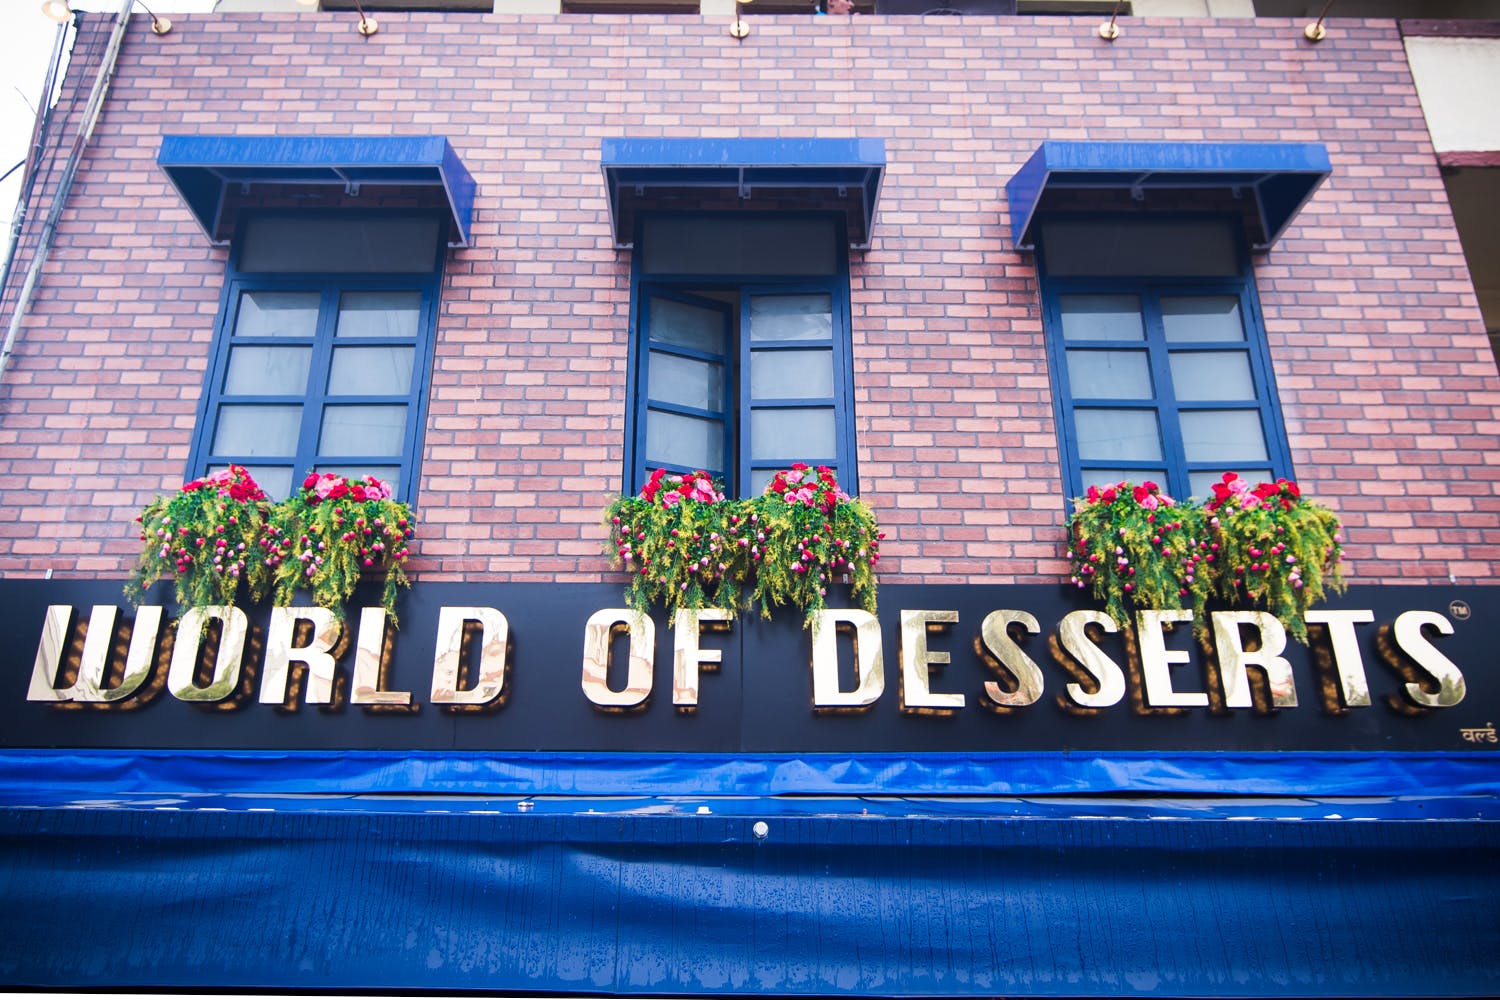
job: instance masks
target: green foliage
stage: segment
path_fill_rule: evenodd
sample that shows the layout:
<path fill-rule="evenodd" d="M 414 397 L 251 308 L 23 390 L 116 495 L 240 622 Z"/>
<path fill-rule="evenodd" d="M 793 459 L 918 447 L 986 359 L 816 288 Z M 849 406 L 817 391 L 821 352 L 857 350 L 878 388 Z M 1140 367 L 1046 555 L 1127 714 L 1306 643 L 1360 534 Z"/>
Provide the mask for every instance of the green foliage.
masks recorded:
<path fill-rule="evenodd" d="M 383 605 L 395 623 L 394 604 L 398 588 L 410 585 L 403 568 L 416 527 L 408 505 L 392 500 L 389 487 L 373 477 L 354 482 L 331 474 L 309 475 L 298 495 L 273 505 L 243 468 L 234 467 L 184 485 L 176 495 L 154 499 L 141 514 L 143 548 L 125 594 L 137 606 L 144 598 L 146 588 L 162 577 L 174 577 L 179 608 L 235 604 L 243 581 L 249 601 L 258 602 L 270 594 L 279 606 L 291 603 L 295 590 L 306 587 L 316 605 L 332 609 L 339 618 L 362 574 L 384 573 Z"/>
<path fill-rule="evenodd" d="M 1216 589 L 1226 601 L 1259 605 L 1281 620 L 1295 639 L 1307 643 L 1305 614 L 1313 604 L 1324 599 L 1326 591 L 1343 592 L 1341 526 L 1334 512 L 1302 498 L 1295 484 L 1283 479 L 1249 490 L 1243 480 L 1228 474 L 1211 505 L 1211 526 L 1219 543 L 1222 565 Z"/>
<path fill-rule="evenodd" d="M 1343 591 L 1340 524 L 1334 512 L 1302 498 L 1296 484 L 1283 479 L 1252 487 L 1234 473 L 1227 472 L 1204 507 L 1176 503 L 1150 481 L 1137 487 L 1127 481 L 1104 489 L 1093 487 L 1078 501 L 1069 524 L 1073 584 L 1089 590 L 1115 620 L 1128 623 L 1130 609 L 1191 607 L 1197 635 L 1207 635 L 1206 601 L 1216 596 L 1234 605 L 1250 604 L 1264 608 L 1280 620 L 1296 640 L 1307 643 L 1305 612 L 1330 590 Z"/>
<path fill-rule="evenodd" d="M 702 472 L 674 476 L 657 469 L 639 496 L 617 498 L 604 512 L 611 533 L 611 565 L 631 572 L 626 599 L 640 613 L 657 604 L 670 615 L 680 608 L 717 607 L 736 610 L 749 600 L 768 618 L 775 607 L 789 605 L 802 610 L 808 623 L 825 607 L 829 586 L 847 578 L 856 603 L 873 613 L 876 599 L 874 572 L 881 537 L 873 514 L 864 504 L 840 492 L 830 470 L 796 465 L 775 477 L 765 496 L 743 501 L 724 500 L 720 487 Z"/>
<path fill-rule="evenodd" d="M 849 582 L 854 603 L 873 614 L 876 609 L 877 586 L 875 576 L 881 534 L 871 509 L 857 499 L 843 499 L 825 510 L 770 494 L 745 502 L 752 511 L 751 518 L 765 539 L 756 565 L 752 601 L 757 604 L 763 617 L 770 617 L 773 607 L 788 605 L 801 609 L 809 623 L 825 608 L 828 588 L 841 579 Z"/>
<path fill-rule="evenodd" d="M 1075 501 L 1075 511 L 1069 523 L 1073 584 L 1090 590 L 1111 617 L 1120 622 L 1130 622 L 1127 608 L 1171 609 L 1186 606 L 1194 611 L 1195 631 L 1202 635 L 1207 629 L 1206 603 L 1213 590 L 1213 565 L 1217 558 L 1208 537 L 1206 516 L 1202 508 L 1177 504 L 1150 481 L 1137 486 L 1127 481 L 1102 490 L 1091 486 L 1088 496 Z"/>
<path fill-rule="evenodd" d="M 176 604 L 181 608 L 234 604 L 243 582 L 252 602 L 265 597 L 271 574 L 256 550 L 266 517 L 267 498 L 243 467 L 233 467 L 184 485 L 178 493 L 151 501 L 140 516 L 142 549 L 125 589 L 126 597 L 138 605 L 144 598 L 146 589 L 162 577 L 174 579 Z"/>
<path fill-rule="evenodd" d="M 342 619 L 344 607 L 364 574 L 384 573 L 382 605 L 395 623 L 394 605 L 399 588 L 411 586 L 403 568 L 410 553 L 406 543 L 416 532 L 409 505 L 391 499 L 389 487 L 372 476 L 360 482 L 325 473 L 321 476 L 309 475 L 296 495 L 271 509 L 263 543 L 275 572 L 273 601 L 280 606 L 292 603 L 296 590 L 306 588 L 314 605 L 329 608 Z"/>

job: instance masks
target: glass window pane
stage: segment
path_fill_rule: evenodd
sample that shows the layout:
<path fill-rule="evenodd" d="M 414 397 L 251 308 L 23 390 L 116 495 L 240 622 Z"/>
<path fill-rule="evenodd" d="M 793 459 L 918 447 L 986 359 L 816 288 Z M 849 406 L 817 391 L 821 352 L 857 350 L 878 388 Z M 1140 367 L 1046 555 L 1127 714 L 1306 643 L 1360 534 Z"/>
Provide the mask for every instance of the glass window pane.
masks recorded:
<path fill-rule="evenodd" d="M 648 370 L 648 393 L 651 400 L 718 412 L 725 410 L 723 366 L 719 364 L 653 350 L 650 354 Z"/>
<path fill-rule="evenodd" d="M 653 340 L 719 356 L 725 355 L 726 315 L 719 310 L 654 296 L 650 301 L 649 336 Z"/>
<path fill-rule="evenodd" d="M 747 497 L 753 497 L 763 495 L 767 486 L 779 470 L 773 469 L 753 469 L 750 474 L 750 481 L 749 488 L 742 494 Z"/>
<path fill-rule="evenodd" d="M 1064 340 L 1144 341 L 1144 326 L 1139 298 L 1134 295 L 1075 295 L 1059 296 Z"/>
<path fill-rule="evenodd" d="M 833 357 L 831 349 L 814 350 L 768 351 L 753 351 L 751 355 L 751 394 L 754 399 L 826 399 L 834 396 Z"/>
<path fill-rule="evenodd" d="M 834 409 L 830 408 L 802 408 L 754 409 L 751 414 L 751 459 L 783 459 L 787 462 L 831 459 L 837 455 Z"/>
<path fill-rule="evenodd" d="M 265 347 L 240 345 L 231 349 L 223 392 L 232 395 L 302 395 L 306 393 L 311 354 L 311 347 Z"/>
<path fill-rule="evenodd" d="M 1174 277 L 1238 276 L 1240 269 L 1234 228 L 1217 220 L 1140 220 L 1054 219 L 1042 223 L 1039 248 L 1050 276 L 1105 276 Z"/>
<path fill-rule="evenodd" d="M 724 427 L 722 421 L 687 416 L 659 411 L 648 411 L 646 434 L 646 468 L 651 469 L 665 465 L 675 465 L 704 470 L 717 475 L 723 473 Z"/>
<path fill-rule="evenodd" d="M 1177 399 L 1185 401 L 1222 400 L 1255 400 L 1257 396 L 1247 353 L 1242 351 L 1179 351 L 1170 353 L 1170 360 L 1174 389 Z"/>
<path fill-rule="evenodd" d="M 239 270 L 249 272 L 316 273 L 418 273 L 434 271 L 442 226 L 436 217 L 384 216 L 361 213 L 292 216 L 252 216 L 243 223 L 244 236 L 239 257 Z"/>
<path fill-rule="evenodd" d="M 292 468 L 287 466 L 241 465 L 272 500 L 280 500 L 288 498 L 292 491 Z M 226 465 L 214 465 L 209 467 L 208 472 L 212 473 L 224 470 Z"/>
<path fill-rule="evenodd" d="M 1073 349 L 1066 352 L 1070 389 L 1075 400 L 1088 398 L 1149 399 L 1154 395 L 1148 355 L 1146 351 L 1102 351 Z"/>
<path fill-rule="evenodd" d="M 1108 487 L 1127 481 L 1138 484 L 1148 481 L 1156 482 L 1160 486 L 1164 486 L 1167 479 L 1165 468 L 1151 469 L 1124 469 L 1099 467 L 1081 469 L 1082 485 L 1085 493 L 1089 486 Z"/>
<path fill-rule="evenodd" d="M 1193 296 L 1189 297 L 1163 297 L 1160 304 L 1165 337 L 1168 342 L 1244 342 L 1245 334 L 1240 314 L 1238 297 L 1233 296 Z"/>
<path fill-rule="evenodd" d="M 1163 456 L 1157 416 L 1154 410 L 1086 409 L 1074 409 L 1074 423 L 1077 434 L 1079 457 L 1083 461 L 1094 460 L 1161 461 Z"/>
<path fill-rule="evenodd" d="M 729 217 L 658 217 L 644 222 L 641 251 L 643 272 L 658 274 L 770 275 L 830 275 L 836 273 L 840 253 L 834 220 L 825 218 L 791 218 L 772 215 Z"/>
<path fill-rule="evenodd" d="M 1190 473 L 1190 481 L 1191 495 L 1201 500 L 1206 500 L 1212 497 L 1214 484 L 1221 482 L 1223 474 L 1228 471 L 1234 471 L 1253 486 L 1263 481 L 1271 481 L 1273 477 L 1270 468 L 1252 468 L 1231 470 L 1223 469 L 1208 471 L 1196 471 Z"/>
<path fill-rule="evenodd" d="M 224 405 L 219 408 L 212 449 L 214 454 L 239 459 L 263 456 L 295 456 L 303 408 L 299 405 Z"/>
<path fill-rule="evenodd" d="M 1260 412 L 1256 410 L 1185 410 L 1178 413 L 1186 459 L 1190 462 L 1265 462 L 1269 461 Z"/>
<path fill-rule="evenodd" d="M 403 443 L 408 409 L 405 405 L 389 406 L 368 405 L 364 406 L 330 406 L 324 409 L 318 451 L 323 456 L 359 455 L 400 456 Z"/>
<path fill-rule="evenodd" d="M 363 338 L 376 337 L 414 339 L 417 335 L 421 311 L 421 294 L 414 291 L 354 291 L 342 293 L 340 300 L 336 336 L 340 338 Z"/>
<path fill-rule="evenodd" d="M 408 395 L 411 389 L 414 360 L 414 347 L 340 347 L 334 349 L 327 388 L 329 395 Z"/>
<path fill-rule="evenodd" d="M 239 337 L 313 337 L 316 332 L 320 299 L 319 292 L 255 290 L 243 292 L 240 297 L 235 333 Z"/>
<path fill-rule="evenodd" d="M 750 300 L 750 323 L 751 339 L 758 342 L 777 341 L 830 340 L 832 331 L 832 315 L 831 296 L 825 293 L 788 295 L 755 295 Z"/>

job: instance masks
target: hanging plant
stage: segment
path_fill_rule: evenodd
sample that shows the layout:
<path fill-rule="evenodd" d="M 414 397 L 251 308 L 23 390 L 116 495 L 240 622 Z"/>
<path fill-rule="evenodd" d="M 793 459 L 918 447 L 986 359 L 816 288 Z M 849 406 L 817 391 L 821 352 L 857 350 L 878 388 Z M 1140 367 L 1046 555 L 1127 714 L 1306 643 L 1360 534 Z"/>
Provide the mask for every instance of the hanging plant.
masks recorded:
<path fill-rule="evenodd" d="M 1265 608 L 1285 624 L 1289 633 L 1304 645 L 1307 641 L 1305 614 L 1311 605 L 1323 599 L 1326 591 L 1343 592 L 1341 523 L 1333 512 L 1302 497 L 1299 487 L 1285 478 L 1252 487 L 1232 471 L 1213 486 L 1214 497 L 1206 503 L 1211 526 L 1220 545 L 1221 563 L 1217 589 L 1226 601 L 1250 603 Z"/>
<path fill-rule="evenodd" d="M 874 573 L 879 560 L 879 545 L 883 537 L 872 511 L 864 504 L 841 490 L 831 469 L 798 463 L 774 476 L 761 497 L 749 503 L 758 529 L 755 584 L 752 598 L 766 618 L 776 606 L 789 604 L 802 610 L 809 625 L 826 606 L 828 590 L 837 582 L 848 582 L 855 604 L 873 614 L 876 609 L 877 586 Z"/>
<path fill-rule="evenodd" d="M 612 543 L 612 565 L 632 573 L 626 596 L 631 607 L 643 614 L 655 602 L 672 615 L 679 608 L 738 607 L 749 570 L 754 526 L 747 513 L 734 503 L 725 501 L 721 485 L 703 471 L 675 475 L 658 468 L 637 496 L 616 498 L 604 512 Z"/>
<path fill-rule="evenodd" d="M 1071 582 L 1104 603 L 1106 612 L 1118 622 L 1130 622 L 1129 608 L 1169 609 L 1187 606 L 1194 611 L 1195 633 L 1206 634 L 1206 603 L 1213 590 L 1213 570 L 1220 557 L 1208 535 L 1206 514 L 1200 507 L 1177 503 L 1150 480 L 1137 486 L 1126 481 L 1102 489 L 1092 485 L 1084 498 L 1077 499 L 1069 522 Z"/>
<path fill-rule="evenodd" d="M 702 471 L 679 475 L 656 469 L 638 496 L 615 499 L 603 514 L 610 532 L 611 564 L 631 573 L 626 595 L 631 607 L 644 614 L 654 603 L 671 615 L 679 608 L 717 607 L 734 610 L 751 600 L 766 617 L 779 605 L 793 605 L 804 612 L 809 623 L 825 607 L 828 590 L 836 581 L 846 580 L 858 605 L 874 612 L 876 590 L 874 568 L 879 559 L 880 531 L 867 506 L 841 492 L 831 470 L 798 464 L 775 475 L 763 496 L 748 500 L 725 500 L 721 485 Z"/>
<path fill-rule="evenodd" d="M 124 593 L 137 607 L 144 599 L 146 589 L 162 577 L 174 579 L 176 601 L 180 609 L 234 604 L 243 582 L 253 602 L 264 597 L 270 581 L 270 572 L 255 551 L 266 519 L 267 496 L 244 468 L 235 465 L 183 485 L 175 495 L 155 498 L 137 519 L 141 524 L 142 549 Z"/>
<path fill-rule="evenodd" d="M 385 574 L 381 605 L 393 617 L 398 588 L 411 586 L 403 568 L 410 553 L 407 542 L 415 533 L 415 521 L 408 505 L 393 499 L 390 486 L 372 475 L 356 481 L 331 473 L 309 474 L 295 496 L 272 508 L 260 543 L 264 552 L 263 563 L 274 571 L 274 602 L 279 605 L 291 604 L 296 590 L 306 588 L 313 604 L 333 610 L 339 617 L 363 574 Z"/>

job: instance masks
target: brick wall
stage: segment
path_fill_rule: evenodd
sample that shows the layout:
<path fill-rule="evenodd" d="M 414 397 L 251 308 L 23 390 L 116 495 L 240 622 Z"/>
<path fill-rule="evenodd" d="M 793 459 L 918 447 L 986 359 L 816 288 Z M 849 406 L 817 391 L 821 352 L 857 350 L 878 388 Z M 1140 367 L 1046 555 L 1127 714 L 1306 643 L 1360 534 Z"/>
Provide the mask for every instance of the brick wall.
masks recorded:
<path fill-rule="evenodd" d="M 1010 247 L 1003 185 L 1042 139 L 1326 142 L 1335 171 L 1272 251 L 1256 259 L 1256 276 L 1298 479 L 1345 518 L 1353 576 L 1360 581 L 1487 580 L 1500 569 L 1497 475 L 1500 387 L 1395 25 L 1347 21 L 1315 47 L 1293 21 L 1134 20 L 1114 44 L 1096 37 L 1097 19 L 753 18 L 751 36 L 736 43 L 721 19 L 674 16 L 469 16 L 381 13 L 379 35 L 359 37 L 352 14 L 183 15 L 161 39 L 137 16 L 0 394 L 0 565 L 3 575 L 122 575 L 137 550 L 132 519 L 146 500 L 181 483 L 223 284 L 225 252 L 212 248 L 154 162 L 161 133 L 446 134 L 479 182 L 471 248 L 452 252 L 446 267 L 425 440 L 417 575 L 426 578 L 604 580 L 598 510 L 622 485 L 630 255 L 612 250 L 598 152 L 607 136 L 883 136 L 889 163 L 870 250 L 851 257 L 859 489 L 888 530 L 886 580 L 1027 581 L 1057 578 L 1064 506 L 1034 261 Z M 112 18 L 90 17 L 79 46 L 98 45 Z"/>

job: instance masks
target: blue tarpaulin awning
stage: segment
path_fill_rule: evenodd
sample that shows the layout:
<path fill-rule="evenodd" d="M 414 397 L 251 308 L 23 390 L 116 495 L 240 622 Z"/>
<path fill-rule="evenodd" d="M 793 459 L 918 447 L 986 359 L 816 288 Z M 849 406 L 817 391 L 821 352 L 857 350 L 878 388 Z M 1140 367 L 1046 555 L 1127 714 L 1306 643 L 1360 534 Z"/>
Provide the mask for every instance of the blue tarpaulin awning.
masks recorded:
<path fill-rule="evenodd" d="M 615 243 L 621 249 L 633 245 L 635 214 L 644 206 L 686 211 L 734 202 L 752 208 L 834 210 L 846 215 L 850 248 L 867 248 L 885 165 L 884 140 L 880 139 L 611 138 L 603 140 L 601 157 Z"/>
<path fill-rule="evenodd" d="M 1315 143 L 1196 143 L 1045 141 L 1006 184 L 1014 246 L 1027 250 L 1035 248 L 1034 220 L 1044 195 L 1064 190 L 1095 189 L 1125 190 L 1138 198 L 1153 190 L 1225 190 L 1253 199 L 1261 230 L 1251 238 L 1253 248 L 1264 249 L 1274 244 L 1297 213 L 1332 170 L 1326 146 Z"/>
<path fill-rule="evenodd" d="M 447 139 L 439 136 L 391 136 L 369 137 L 164 135 L 157 159 L 202 228 L 215 243 L 226 243 L 232 234 L 223 231 L 220 222 L 227 194 L 237 187 L 244 192 L 257 184 L 338 186 L 355 195 L 361 185 L 441 188 L 450 213 L 452 246 L 467 246 L 476 184 Z"/>

